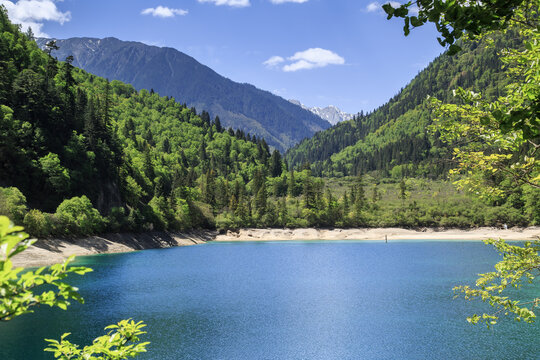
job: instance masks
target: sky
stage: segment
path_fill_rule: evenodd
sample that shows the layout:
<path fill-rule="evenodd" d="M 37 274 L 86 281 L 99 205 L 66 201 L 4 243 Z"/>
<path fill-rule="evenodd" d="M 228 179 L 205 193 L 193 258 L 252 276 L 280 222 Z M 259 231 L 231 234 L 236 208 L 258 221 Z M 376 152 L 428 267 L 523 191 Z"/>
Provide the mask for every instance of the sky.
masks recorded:
<path fill-rule="evenodd" d="M 412 31 L 408 37 L 403 36 L 402 19 L 387 20 L 381 9 L 382 2 L 368 0 L 93 0 L 0 0 L 7 9 L 11 20 L 25 27 L 31 26 L 36 35 L 61 39 L 73 37 L 115 37 L 122 40 L 139 41 L 151 45 L 172 47 L 187 54 L 233 81 L 249 83 L 287 99 L 296 99 L 309 106 L 334 105 L 349 113 L 366 112 L 383 105 L 444 50 L 438 43 L 435 28 L 429 25 Z"/>

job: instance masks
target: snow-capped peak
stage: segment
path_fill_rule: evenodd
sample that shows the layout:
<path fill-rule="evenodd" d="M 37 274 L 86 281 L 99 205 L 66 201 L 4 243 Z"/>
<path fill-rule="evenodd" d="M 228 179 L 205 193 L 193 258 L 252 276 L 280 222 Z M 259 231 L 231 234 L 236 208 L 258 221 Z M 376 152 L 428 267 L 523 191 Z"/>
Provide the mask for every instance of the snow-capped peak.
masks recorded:
<path fill-rule="evenodd" d="M 288 101 L 290 102 L 312 112 L 333 125 L 337 124 L 339 122 L 351 119 L 353 115 L 344 112 L 335 106 L 334 105 L 330 105 L 324 108 L 318 107 L 309 108 L 297 100 L 292 99 Z"/>

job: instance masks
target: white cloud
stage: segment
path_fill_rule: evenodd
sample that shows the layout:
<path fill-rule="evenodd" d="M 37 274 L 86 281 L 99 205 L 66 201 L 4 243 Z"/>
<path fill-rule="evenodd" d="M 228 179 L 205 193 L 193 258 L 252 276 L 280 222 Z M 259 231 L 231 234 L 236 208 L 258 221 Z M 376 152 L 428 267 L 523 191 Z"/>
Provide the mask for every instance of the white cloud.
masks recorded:
<path fill-rule="evenodd" d="M 45 21 L 53 21 L 62 24 L 71 20 L 71 14 L 69 11 L 65 12 L 61 12 L 56 6 L 55 1 L 51 0 L 20 0 L 16 2 L 5 0 L 0 0 L 0 5 L 4 5 L 7 9 L 10 20 L 14 23 L 21 25 L 23 31 L 31 27 L 35 35 L 39 37 L 47 37 L 48 35 L 42 31 L 43 23 Z"/>
<path fill-rule="evenodd" d="M 283 57 L 279 56 L 272 56 L 272 57 L 265 61 L 263 64 L 268 67 L 275 67 L 284 62 L 285 60 Z"/>
<path fill-rule="evenodd" d="M 227 5 L 225 6 L 238 7 L 245 7 L 250 6 L 250 0 L 198 0 L 199 3 L 205 3 L 207 2 L 212 3 L 218 6 Z"/>
<path fill-rule="evenodd" d="M 291 3 L 304 3 L 310 0 L 269 0 L 274 4 L 281 4 L 290 2 Z"/>
<path fill-rule="evenodd" d="M 311 48 L 304 51 L 298 52 L 287 59 L 293 62 L 284 66 L 283 70 L 287 72 L 291 72 L 305 69 L 309 69 L 325 67 L 329 65 L 341 65 L 345 63 L 345 59 L 332 51 L 320 48 Z"/>
<path fill-rule="evenodd" d="M 173 17 L 177 15 L 183 16 L 189 13 L 188 12 L 187 10 L 170 8 L 161 6 L 157 6 L 156 8 L 148 8 L 141 11 L 141 14 L 146 15 L 151 15 L 155 17 L 168 18 Z"/>
<path fill-rule="evenodd" d="M 286 65 L 283 67 L 283 71 L 288 72 L 294 72 L 300 70 L 305 70 L 312 69 L 316 67 L 317 67 L 315 63 L 312 63 L 305 60 L 299 60 L 291 64 Z"/>
<path fill-rule="evenodd" d="M 341 65 L 345 63 L 345 59 L 332 51 L 320 48 L 311 48 L 304 51 L 298 52 L 286 59 L 280 56 L 272 56 L 262 64 L 270 68 L 276 68 L 286 62 L 289 62 L 283 65 L 280 69 L 286 72 L 292 72 L 300 70 L 304 70 L 325 67 L 329 65 Z"/>

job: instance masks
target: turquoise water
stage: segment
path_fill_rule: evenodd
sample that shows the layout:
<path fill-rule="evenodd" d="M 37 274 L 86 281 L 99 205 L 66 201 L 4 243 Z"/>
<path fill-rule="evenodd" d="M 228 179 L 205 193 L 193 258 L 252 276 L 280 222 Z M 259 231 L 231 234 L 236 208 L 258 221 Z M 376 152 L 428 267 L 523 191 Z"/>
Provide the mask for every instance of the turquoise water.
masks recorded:
<path fill-rule="evenodd" d="M 491 270 L 499 256 L 490 247 L 478 242 L 361 242 L 300 242 L 212 243 L 196 246 L 81 258 L 79 262 L 94 268 L 95 272 L 73 280 L 87 301 L 85 305 L 72 305 L 67 311 L 45 308 L 0 325 L 0 360 L 52 359 L 50 355 L 42 352 L 45 338 L 59 338 L 63 332 L 72 332 L 71 341 L 84 344 L 102 333 L 105 326 L 125 318 L 143 320 L 148 324 L 146 340 L 152 342 L 142 359 L 540 359 L 540 323 L 525 325 L 506 320 L 493 329 L 468 325 L 465 320 L 466 315 L 488 309 L 481 304 L 454 299 L 451 289 L 454 285 L 473 282 L 477 273 Z M 540 287 L 521 291 L 524 297 L 538 296 Z"/>

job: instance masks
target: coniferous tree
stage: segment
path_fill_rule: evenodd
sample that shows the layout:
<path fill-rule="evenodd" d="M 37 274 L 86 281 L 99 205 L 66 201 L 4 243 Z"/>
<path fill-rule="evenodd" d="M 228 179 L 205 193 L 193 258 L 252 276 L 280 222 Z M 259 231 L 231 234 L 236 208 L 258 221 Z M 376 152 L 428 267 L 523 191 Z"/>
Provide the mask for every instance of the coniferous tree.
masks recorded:
<path fill-rule="evenodd" d="M 256 194 L 255 199 L 255 211 L 258 217 L 260 218 L 266 214 L 267 206 L 267 199 L 268 197 L 265 182 L 263 182 L 260 187 Z"/>
<path fill-rule="evenodd" d="M 277 177 L 281 176 L 283 169 L 281 155 L 278 150 L 274 150 L 271 156 L 270 165 L 270 173 L 272 177 Z"/>
<path fill-rule="evenodd" d="M 216 116 L 214 122 L 216 129 L 217 132 L 221 133 L 223 130 L 219 116 Z"/>

